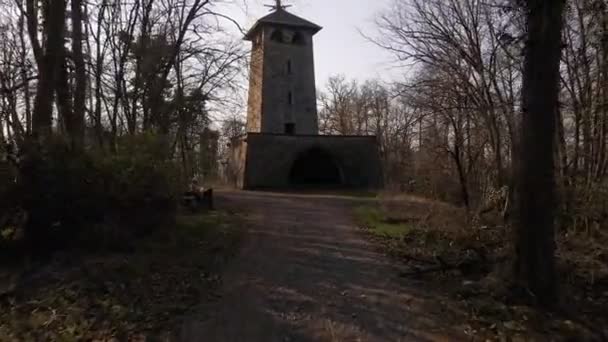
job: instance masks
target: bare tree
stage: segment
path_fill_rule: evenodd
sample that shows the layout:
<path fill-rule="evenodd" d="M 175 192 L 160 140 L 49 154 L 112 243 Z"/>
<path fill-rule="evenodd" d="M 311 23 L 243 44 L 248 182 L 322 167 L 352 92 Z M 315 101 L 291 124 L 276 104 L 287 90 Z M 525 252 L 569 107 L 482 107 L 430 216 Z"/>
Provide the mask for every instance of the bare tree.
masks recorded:
<path fill-rule="evenodd" d="M 38 16 L 38 12 L 37 5 L 34 0 L 27 0 L 28 16 L 30 23 L 28 26 L 29 33 L 35 53 L 38 55 L 37 60 L 39 74 L 33 116 L 33 132 L 42 136 L 47 136 L 51 133 L 53 125 L 53 101 L 55 92 L 58 88 L 59 75 L 63 62 L 64 52 L 64 42 L 66 11 L 66 2 L 63 0 L 54 0 L 44 3 L 43 17 L 45 22 L 42 35 L 44 44 L 40 45 L 38 38 L 38 25 L 35 21 Z"/>
<path fill-rule="evenodd" d="M 527 4 L 527 37 L 523 89 L 523 111 L 520 162 L 520 167 L 517 180 L 517 205 L 515 279 L 523 287 L 530 290 L 542 305 L 554 305 L 557 298 L 557 284 L 555 270 L 555 240 L 554 233 L 556 198 L 555 191 L 554 150 L 559 84 L 559 71 L 561 47 L 562 16 L 564 5 L 564 0 L 529 0 Z"/>
<path fill-rule="evenodd" d="M 87 79 L 85 62 L 83 52 L 83 44 L 84 39 L 82 31 L 83 25 L 83 9 L 82 0 L 71 0 L 72 48 L 72 57 L 74 64 L 75 81 L 74 100 L 74 108 L 73 115 L 69 125 L 69 132 L 75 146 L 82 147 L 84 142 L 85 126 L 86 99 Z"/>

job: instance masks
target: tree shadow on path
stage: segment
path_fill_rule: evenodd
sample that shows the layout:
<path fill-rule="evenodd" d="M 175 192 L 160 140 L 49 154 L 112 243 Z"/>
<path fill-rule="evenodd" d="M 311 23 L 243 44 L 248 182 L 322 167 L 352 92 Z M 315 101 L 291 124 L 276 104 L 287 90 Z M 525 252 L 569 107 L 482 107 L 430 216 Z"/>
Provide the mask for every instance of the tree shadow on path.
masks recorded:
<path fill-rule="evenodd" d="M 364 239 L 351 220 L 352 207 L 362 199 L 355 199 L 245 192 L 219 193 L 217 204 L 230 210 L 247 212 L 248 230 L 243 249 L 226 271 L 217 301 L 200 309 L 207 317 L 192 317 L 185 322 L 180 333 L 180 341 L 424 341 L 469 340 L 462 328 L 451 327 L 456 322 L 462 322 L 465 315 L 449 305 L 449 300 L 434 294 L 432 290 L 410 280 L 398 278 L 397 267 Z"/>

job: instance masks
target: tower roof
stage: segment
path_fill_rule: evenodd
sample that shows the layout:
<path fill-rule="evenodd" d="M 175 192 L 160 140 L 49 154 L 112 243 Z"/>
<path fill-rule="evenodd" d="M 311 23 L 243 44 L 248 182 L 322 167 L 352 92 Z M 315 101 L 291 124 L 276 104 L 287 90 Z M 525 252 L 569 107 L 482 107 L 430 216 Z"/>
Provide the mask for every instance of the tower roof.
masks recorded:
<path fill-rule="evenodd" d="M 311 31 L 315 34 L 322 29 L 322 27 L 309 21 L 288 12 L 282 7 L 277 7 L 275 11 L 259 19 L 254 25 L 247 33 L 245 37 L 246 40 L 250 40 L 257 30 L 264 25 L 270 24 L 271 25 L 281 25 L 307 29 Z"/>

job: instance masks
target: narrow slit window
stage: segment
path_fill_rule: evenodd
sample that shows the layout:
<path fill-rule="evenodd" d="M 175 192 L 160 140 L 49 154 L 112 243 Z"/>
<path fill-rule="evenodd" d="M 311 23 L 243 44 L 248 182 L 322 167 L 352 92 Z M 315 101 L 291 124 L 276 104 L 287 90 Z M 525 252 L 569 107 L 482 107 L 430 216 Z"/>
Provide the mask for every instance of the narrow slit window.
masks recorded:
<path fill-rule="evenodd" d="M 291 75 L 292 73 L 292 64 L 291 60 L 288 60 L 287 63 L 287 74 Z"/>
<path fill-rule="evenodd" d="M 293 123 L 289 123 L 285 124 L 285 134 L 290 135 L 294 135 L 295 133 L 295 124 Z"/>
<path fill-rule="evenodd" d="M 289 92 L 288 95 L 288 101 L 289 105 L 292 105 L 293 103 L 293 96 L 292 92 Z"/>

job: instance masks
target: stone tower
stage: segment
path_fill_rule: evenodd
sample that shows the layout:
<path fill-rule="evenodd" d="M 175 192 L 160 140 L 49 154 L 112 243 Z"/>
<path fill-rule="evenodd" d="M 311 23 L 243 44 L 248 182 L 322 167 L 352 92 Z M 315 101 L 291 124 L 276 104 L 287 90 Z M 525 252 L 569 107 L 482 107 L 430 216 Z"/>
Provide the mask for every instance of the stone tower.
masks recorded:
<path fill-rule="evenodd" d="M 286 11 L 286 6 L 281 6 L 281 1 L 277 0 L 276 6 L 272 6 L 273 12 L 258 20 L 244 38 L 252 42 L 252 50 L 250 68 L 250 83 L 248 104 L 247 131 L 251 133 L 262 133 L 296 135 L 318 135 L 318 119 L 317 114 L 313 48 L 313 36 L 320 31 L 321 27 Z"/>
<path fill-rule="evenodd" d="M 276 5 L 270 14 L 258 20 L 244 38 L 252 42 L 252 54 L 250 64 L 250 82 L 247 123 L 247 134 L 234 139 L 230 142 L 230 157 L 225 168 L 225 176 L 239 188 L 247 189 L 300 188 L 337 188 L 377 189 L 382 187 L 383 181 L 382 166 L 376 136 L 363 136 L 319 135 L 314 71 L 313 36 L 320 31 L 321 27 L 286 11 L 280 0 L 276 0 Z"/>

